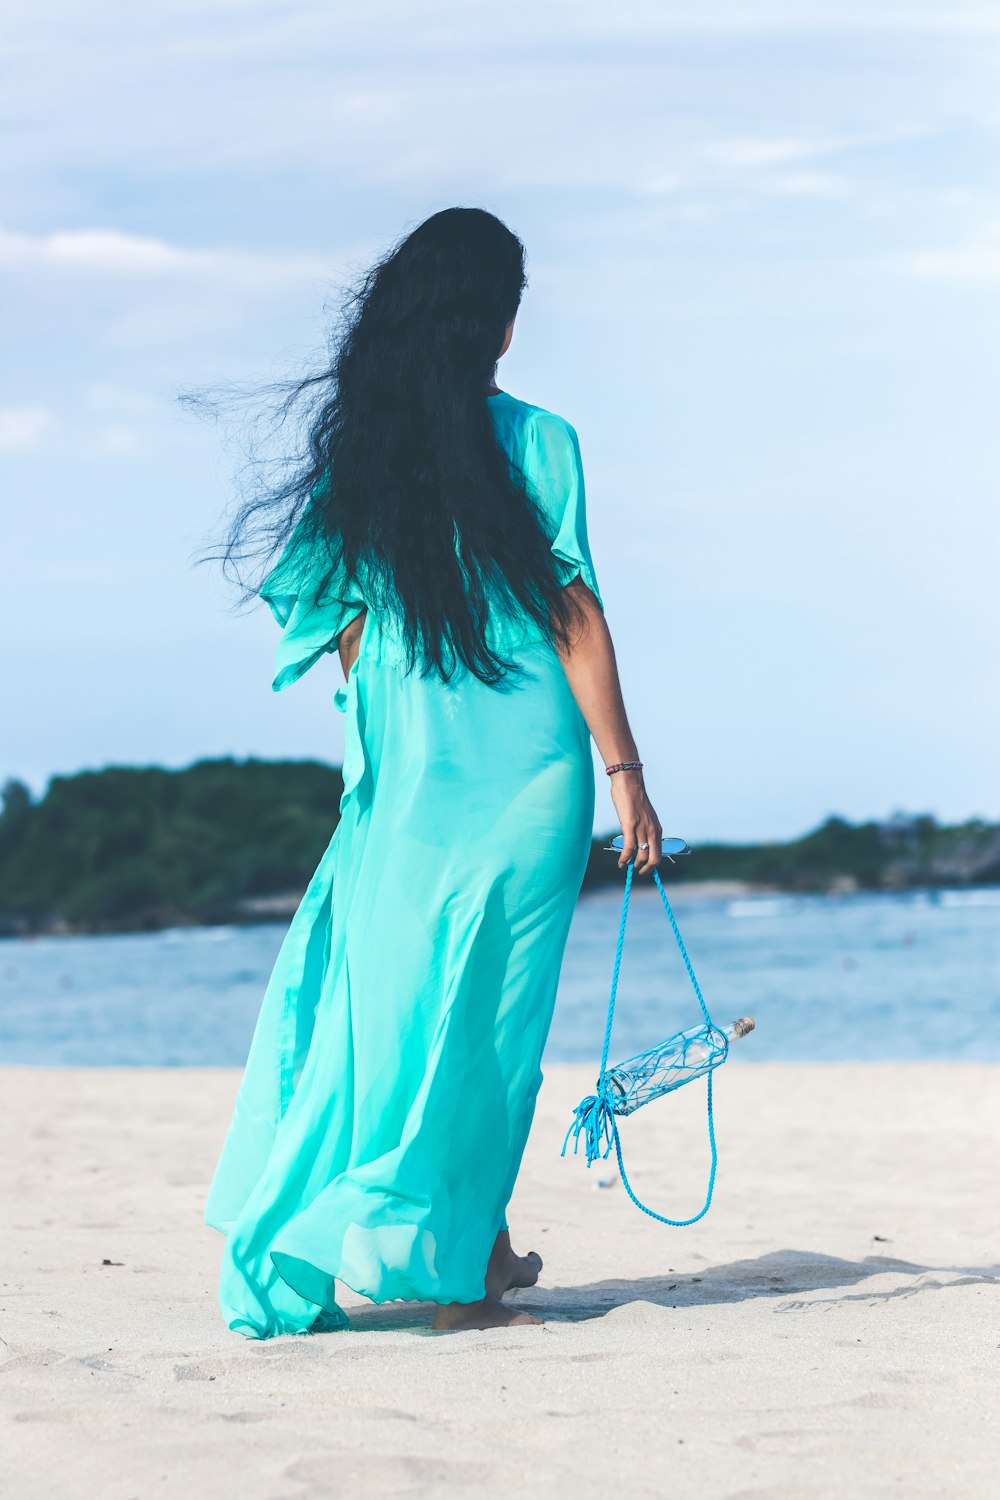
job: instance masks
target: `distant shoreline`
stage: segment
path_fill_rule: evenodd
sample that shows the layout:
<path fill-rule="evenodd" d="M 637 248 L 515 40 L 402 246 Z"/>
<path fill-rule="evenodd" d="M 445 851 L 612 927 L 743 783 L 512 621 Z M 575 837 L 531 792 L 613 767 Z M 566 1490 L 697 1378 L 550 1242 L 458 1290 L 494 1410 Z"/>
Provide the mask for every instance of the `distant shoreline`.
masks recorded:
<path fill-rule="evenodd" d="M 133 936 L 175 931 L 197 931 L 231 927 L 254 927 L 291 922 L 305 891 L 263 898 L 224 912 L 209 920 L 179 918 L 141 926 L 113 927 L 106 926 L 88 927 L 55 922 L 28 930 L 0 929 L 0 952 L 5 941 L 59 938 Z M 834 902 L 853 895 L 872 897 L 925 896 L 934 900 L 955 893 L 973 895 L 977 892 L 996 893 L 1000 903 L 1000 885 L 993 883 L 969 885 L 929 885 L 887 889 L 866 889 L 855 886 L 806 891 L 741 881 L 705 879 L 670 882 L 664 879 L 664 887 L 671 902 L 748 900 L 803 896 L 820 897 Z M 621 890 L 621 882 L 614 879 L 582 887 L 579 899 Z M 652 881 L 647 879 L 633 884 L 633 896 L 641 899 L 655 891 Z"/>
<path fill-rule="evenodd" d="M 3 784 L 0 817 L 0 936 L 81 935 L 285 921 L 294 913 L 337 825 L 344 782 L 339 768 L 318 761 L 203 760 L 181 770 L 114 766 L 52 779 L 41 800 L 16 779 Z M 853 824 L 835 815 L 801 838 L 782 842 L 747 844 L 702 843 L 691 854 L 661 867 L 668 886 L 689 896 L 801 893 L 827 894 L 1000 886 L 1000 826 L 979 818 L 946 827 L 929 815 L 897 814 L 885 821 Z M 583 880 L 583 892 L 619 886 L 622 876 L 605 834 L 593 839 Z"/>

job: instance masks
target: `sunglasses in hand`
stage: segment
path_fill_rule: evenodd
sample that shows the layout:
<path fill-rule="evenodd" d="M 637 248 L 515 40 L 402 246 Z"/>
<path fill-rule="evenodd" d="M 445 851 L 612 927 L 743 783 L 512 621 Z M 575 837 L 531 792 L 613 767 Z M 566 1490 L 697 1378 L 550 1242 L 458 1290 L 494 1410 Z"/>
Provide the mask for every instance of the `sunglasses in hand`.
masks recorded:
<path fill-rule="evenodd" d="M 672 863 L 676 857 L 690 854 L 691 850 L 685 840 L 675 837 L 663 837 L 661 841 L 661 857 L 667 857 Z M 624 849 L 624 835 L 618 833 L 604 849 L 608 851 L 619 853 Z"/>

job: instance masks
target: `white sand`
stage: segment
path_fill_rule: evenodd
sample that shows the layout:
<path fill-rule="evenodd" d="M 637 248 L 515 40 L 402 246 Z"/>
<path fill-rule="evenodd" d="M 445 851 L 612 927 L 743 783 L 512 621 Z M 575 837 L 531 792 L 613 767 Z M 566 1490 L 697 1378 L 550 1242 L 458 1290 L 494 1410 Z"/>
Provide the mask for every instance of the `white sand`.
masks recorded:
<path fill-rule="evenodd" d="M 233 1071 L 1 1069 L 3 1202 L 0 1379 L 4 1493 L 15 1499 L 129 1500 L 381 1495 L 658 1497 L 736 1500 L 945 1496 L 966 1500 L 1000 1496 L 1000 1266 L 1000 1069 L 974 1066 L 756 1066 L 734 1060 L 717 1078 L 721 1166 L 715 1207 L 696 1228 L 669 1230 L 640 1216 L 618 1187 L 594 1188 L 609 1169 L 558 1157 L 564 1125 L 591 1074 L 575 1067 L 549 1069 L 512 1214 L 515 1247 L 544 1254 L 544 1286 L 519 1300 L 548 1319 L 545 1327 L 447 1336 L 427 1332 L 427 1309 L 362 1304 L 350 1333 L 249 1342 L 224 1328 L 214 1294 L 221 1237 L 201 1224 L 202 1204 L 239 1078 Z M 628 1165 L 654 1204 L 678 1215 L 700 1202 L 706 1162 L 702 1084 L 625 1121 Z"/>

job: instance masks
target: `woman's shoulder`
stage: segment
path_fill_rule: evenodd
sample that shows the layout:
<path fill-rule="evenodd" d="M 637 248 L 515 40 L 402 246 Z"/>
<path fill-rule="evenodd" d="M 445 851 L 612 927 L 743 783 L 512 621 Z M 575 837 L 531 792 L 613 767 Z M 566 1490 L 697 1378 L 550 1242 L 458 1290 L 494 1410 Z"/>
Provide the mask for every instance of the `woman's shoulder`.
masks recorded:
<path fill-rule="evenodd" d="M 575 447 L 578 442 L 576 429 L 565 417 L 540 405 L 513 396 L 507 392 L 501 392 L 491 398 L 490 404 L 501 419 L 517 426 L 526 436 L 559 444 L 568 442 Z"/>

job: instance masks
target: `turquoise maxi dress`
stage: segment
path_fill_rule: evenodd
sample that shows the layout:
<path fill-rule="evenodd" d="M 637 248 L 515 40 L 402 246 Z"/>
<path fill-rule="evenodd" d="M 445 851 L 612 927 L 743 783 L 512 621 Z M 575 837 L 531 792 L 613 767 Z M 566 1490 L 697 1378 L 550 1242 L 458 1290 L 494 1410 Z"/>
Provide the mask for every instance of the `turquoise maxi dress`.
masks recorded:
<path fill-rule="evenodd" d="M 589 733 L 553 647 L 529 619 L 491 619 L 492 638 L 526 669 L 513 685 L 490 688 L 462 667 L 450 683 L 406 671 L 395 625 L 368 609 L 357 658 L 334 702 L 346 714 L 341 817 L 281 946 L 264 998 L 205 1210 L 205 1222 L 225 1234 L 218 1299 L 229 1328 L 254 1339 L 348 1325 L 335 1297 L 337 1281 L 374 1301 L 474 1302 L 484 1297 L 486 1264 L 514 1185 L 533 1114 L 562 957 L 593 834 L 594 780 Z M 564 582 L 581 577 L 601 603 L 588 543 L 582 466 L 575 429 L 556 415 L 502 393 L 488 398 L 496 435 L 544 508 Z M 366 602 L 357 585 L 317 588 L 322 576 L 294 535 L 261 589 L 281 629 L 274 690 L 285 689 L 328 652 Z"/>

